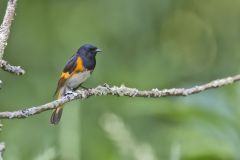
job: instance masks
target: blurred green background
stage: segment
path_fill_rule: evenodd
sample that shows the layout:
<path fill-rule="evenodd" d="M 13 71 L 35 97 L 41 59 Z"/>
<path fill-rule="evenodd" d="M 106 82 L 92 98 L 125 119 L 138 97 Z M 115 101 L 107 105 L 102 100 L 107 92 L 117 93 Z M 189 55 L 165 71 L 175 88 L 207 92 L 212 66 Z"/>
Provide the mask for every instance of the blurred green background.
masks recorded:
<path fill-rule="evenodd" d="M 68 60 L 82 44 L 89 43 L 96 45 L 105 52 L 97 56 L 97 66 L 91 78 L 85 83 L 85 87 L 94 87 L 105 82 L 111 85 L 124 85 L 141 89 L 181 87 L 188 87 L 208 82 L 215 79 L 233 75 L 239 73 L 240 51 L 240 0 L 120 0 L 50 0 L 26 0 L 18 1 L 17 12 L 11 31 L 4 58 L 13 64 L 20 65 L 26 70 L 26 75 L 18 77 L 8 73 L 1 71 L 0 78 L 4 83 L 0 93 L 0 111 L 17 110 L 26 107 L 39 105 L 53 100 L 53 94 L 61 71 Z M 240 109 L 239 105 L 240 85 L 236 84 L 204 92 L 187 97 L 170 97 L 155 99 L 116 97 L 92 97 L 85 100 L 68 103 L 65 108 L 61 122 L 58 126 L 49 125 L 50 111 L 21 120 L 1 120 L 4 126 L 0 136 L 0 140 L 5 142 L 7 148 L 4 155 L 5 160 L 48 160 L 52 159 L 57 160 L 159 160 L 235 160 L 240 159 Z M 7 0 L 0 1 L 0 17 L 3 17 Z"/>

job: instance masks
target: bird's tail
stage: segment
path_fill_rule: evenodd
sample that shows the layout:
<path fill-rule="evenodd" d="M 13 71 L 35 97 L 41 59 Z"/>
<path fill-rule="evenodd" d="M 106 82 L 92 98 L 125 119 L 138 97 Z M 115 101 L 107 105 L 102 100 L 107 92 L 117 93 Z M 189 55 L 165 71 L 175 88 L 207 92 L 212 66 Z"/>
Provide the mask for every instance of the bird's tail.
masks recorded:
<path fill-rule="evenodd" d="M 51 124 L 57 125 L 59 122 L 61 118 L 63 109 L 63 106 L 60 106 L 56 108 L 53 112 L 50 120 Z"/>
<path fill-rule="evenodd" d="M 53 112 L 51 116 L 50 123 L 56 125 L 58 124 L 61 118 L 63 109 L 63 105 L 59 106 L 53 111 Z M 61 88 L 58 93 L 57 99 L 61 98 L 64 94 L 65 90 L 64 88 Z"/>

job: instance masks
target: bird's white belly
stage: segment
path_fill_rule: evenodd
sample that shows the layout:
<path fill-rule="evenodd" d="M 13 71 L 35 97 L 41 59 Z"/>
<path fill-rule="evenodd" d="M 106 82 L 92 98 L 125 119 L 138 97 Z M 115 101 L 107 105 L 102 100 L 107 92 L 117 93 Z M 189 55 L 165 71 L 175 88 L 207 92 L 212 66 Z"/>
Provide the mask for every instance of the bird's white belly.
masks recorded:
<path fill-rule="evenodd" d="M 77 87 L 87 79 L 89 78 L 91 73 L 89 72 L 91 71 L 83 71 L 85 72 L 81 72 L 77 73 L 69 78 L 66 83 L 67 87 L 68 87 L 72 89 L 76 88 Z"/>

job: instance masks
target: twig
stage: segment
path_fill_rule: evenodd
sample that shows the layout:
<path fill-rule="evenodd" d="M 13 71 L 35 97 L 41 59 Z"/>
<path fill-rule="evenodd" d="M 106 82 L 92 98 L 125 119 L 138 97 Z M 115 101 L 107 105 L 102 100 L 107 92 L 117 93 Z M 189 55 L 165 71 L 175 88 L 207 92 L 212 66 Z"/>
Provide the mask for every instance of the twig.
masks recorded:
<path fill-rule="evenodd" d="M 22 75 L 26 72 L 19 66 L 14 66 L 10 65 L 7 61 L 3 60 L 0 60 L 0 68 L 1 68 L 5 71 L 18 75 Z"/>
<path fill-rule="evenodd" d="M 7 41 L 10 33 L 10 29 L 14 15 L 15 15 L 16 4 L 17 0 L 9 0 L 7 6 L 5 15 L 2 23 L 0 27 L 0 59 L 2 59 L 4 52 L 5 48 L 7 45 Z"/>
<path fill-rule="evenodd" d="M 4 51 L 7 45 L 7 41 L 10 34 L 10 30 L 11 26 L 15 13 L 17 0 L 9 0 L 7 6 L 3 20 L 3 21 L 0 27 L 0 68 L 1 68 L 5 71 L 7 71 L 11 73 L 15 73 L 17 75 L 21 75 L 25 73 L 25 71 L 19 66 L 12 66 L 2 59 L 3 57 Z M 2 141 L 0 144 L 0 160 L 4 159 L 3 158 L 3 153 L 5 149 L 5 145 Z M 2 82 L 0 79 L 0 89 L 1 87 Z M 1 130 L 1 125 L 0 128 Z"/>
<path fill-rule="evenodd" d="M 11 26 L 15 13 L 16 6 L 17 0 L 9 0 L 7 6 L 5 16 L 4 15 L 3 21 L 0 27 L 0 68 L 1 68 L 5 71 L 7 71 L 11 73 L 15 73 L 16 75 L 20 75 L 24 74 L 25 71 L 19 67 L 17 66 L 13 66 L 6 62 L 7 61 L 2 60 L 4 52 L 5 49 L 7 45 L 7 41 L 10 34 L 10 30 Z"/>
<path fill-rule="evenodd" d="M 100 96 L 113 95 L 117 96 L 140 97 L 148 97 L 155 98 L 171 96 L 186 96 L 204 91 L 210 89 L 220 87 L 231 84 L 235 82 L 240 80 L 240 75 L 236 75 L 234 76 L 225 78 L 217 80 L 212 81 L 212 82 L 190 88 L 184 89 L 186 88 L 177 88 L 158 90 L 159 89 L 154 89 L 146 91 L 142 91 L 135 88 L 130 88 L 123 85 L 119 87 L 115 86 L 111 87 L 107 84 L 102 85 L 98 86 L 95 88 L 84 90 L 78 90 L 75 92 L 71 94 L 67 95 L 62 98 L 46 104 L 35 107 L 31 107 L 26 109 L 10 112 L 0 112 L 0 118 L 2 119 L 25 118 L 45 111 L 54 109 L 59 106 L 76 99 L 83 99 L 88 98 L 91 96 Z"/>

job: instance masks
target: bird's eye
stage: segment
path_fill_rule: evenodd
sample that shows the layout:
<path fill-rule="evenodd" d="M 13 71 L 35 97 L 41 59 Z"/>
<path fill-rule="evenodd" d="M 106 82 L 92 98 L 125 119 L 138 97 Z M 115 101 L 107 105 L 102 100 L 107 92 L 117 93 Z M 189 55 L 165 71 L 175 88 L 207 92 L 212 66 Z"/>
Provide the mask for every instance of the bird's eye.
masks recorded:
<path fill-rule="evenodd" d="M 91 48 L 90 51 L 95 51 L 97 49 L 95 48 Z"/>

